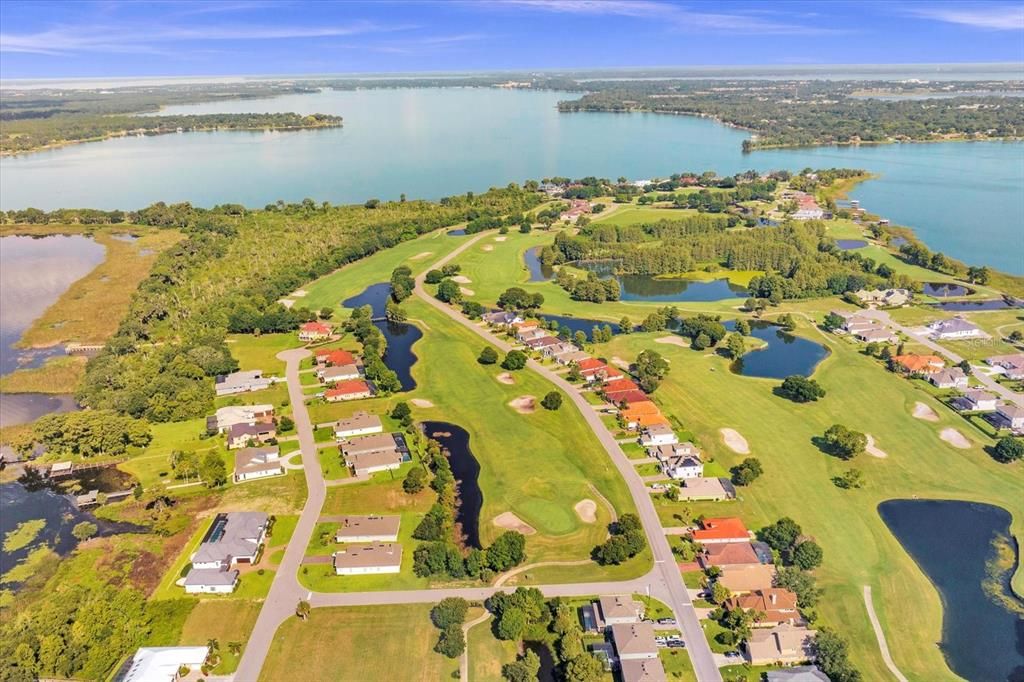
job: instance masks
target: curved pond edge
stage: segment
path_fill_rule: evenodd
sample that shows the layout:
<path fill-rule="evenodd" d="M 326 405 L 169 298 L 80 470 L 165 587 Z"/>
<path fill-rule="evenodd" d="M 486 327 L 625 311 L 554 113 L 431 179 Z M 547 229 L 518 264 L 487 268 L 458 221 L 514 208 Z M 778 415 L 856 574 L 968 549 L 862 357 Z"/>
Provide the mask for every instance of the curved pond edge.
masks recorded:
<path fill-rule="evenodd" d="M 482 549 L 480 538 L 480 516 L 483 505 L 483 493 L 479 485 L 480 464 L 470 446 L 470 435 L 467 430 L 451 422 L 428 420 L 419 423 L 427 437 L 439 442 L 447 455 L 457 486 L 456 526 L 461 532 L 463 544 L 468 547 Z"/>

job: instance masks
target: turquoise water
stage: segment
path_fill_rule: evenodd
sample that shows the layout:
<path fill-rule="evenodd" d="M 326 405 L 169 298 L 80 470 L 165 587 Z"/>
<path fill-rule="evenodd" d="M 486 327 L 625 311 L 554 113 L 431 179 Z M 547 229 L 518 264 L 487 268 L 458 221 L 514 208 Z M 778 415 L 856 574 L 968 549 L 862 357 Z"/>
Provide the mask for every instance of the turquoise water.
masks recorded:
<path fill-rule="evenodd" d="M 570 93 L 451 88 L 342 91 L 267 99 L 171 107 L 169 113 L 284 111 L 336 113 L 346 118 L 344 128 L 316 131 L 278 132 L 218 132 L 123 138 L 0 160 L 0 208 L 57 207 L 137 208 L 156 201 L 188 201 L 201 206 L 232 202 L 258 207 L 280 199 L 296 201 L 306 197 L 338 203 L 361 202 L 368 198 L 435 198 L 550 175 L 646 178 L 686 170 L 732 173 L 753 168 L 862 167 L 880 174 L 880 179 L 862 185 L 853 195 L 868 209 L 915 228 L 931 247 L 972 263 L 982 263 L 1024 274 L 1024 143 L 948 143 L 765 151 L 744 155 L 740 145 L 747 134 L 701 118 L 645 114 L 557 113 L 557 100 L 576 97 Z"/>

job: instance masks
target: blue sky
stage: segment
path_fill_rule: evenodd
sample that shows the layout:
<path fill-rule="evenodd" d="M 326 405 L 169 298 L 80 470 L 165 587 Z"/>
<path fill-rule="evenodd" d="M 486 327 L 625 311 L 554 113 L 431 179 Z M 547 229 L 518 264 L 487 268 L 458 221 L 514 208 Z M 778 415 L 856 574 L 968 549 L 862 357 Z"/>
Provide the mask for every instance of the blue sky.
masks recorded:
<path fill-rule="evenodd" d="M 253 1 L 61 2 L 6 0 L 0 3 L 0 78 L 443 71 L 641 66 L 1024 62 L 1024 2 L 898 1 L 713 2 L 654 0 L 537 0 L 414 2 L 261 2 Z"/>

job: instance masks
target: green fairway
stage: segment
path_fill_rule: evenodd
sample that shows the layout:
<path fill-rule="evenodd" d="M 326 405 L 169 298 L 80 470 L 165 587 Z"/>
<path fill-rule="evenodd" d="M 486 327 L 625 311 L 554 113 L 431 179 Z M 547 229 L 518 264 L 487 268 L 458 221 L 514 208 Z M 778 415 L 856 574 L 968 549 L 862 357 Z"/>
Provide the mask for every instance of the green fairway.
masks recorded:
<path fill-rule="evenodd" d="M 685 216 L 693 216 L 699 213 L 694 209 L 687 209 L 651 207 L 633 204 L 617 205 L 615 209 L 607 214 L 598 214 L 592 217 L 592 222 L 596 223 L 618 225 L 622 226 L 629 225 L 655 223 L 662 220 L 676 220 Z"/>
<path fill-rule="evenodd" d="M 232 334 L 227 336 L 227 343 L 232 355 L 239 363 L 239 370 L 243 371 L 252 370 L 262 370 L 266 376 L 284 376 L 285 362 L 276 358 L 277 354 L 284 350 L 298 347 L 302 345 L 296 333 L 282 333 L 280 334 L 265 334 L 257 336 L 250 334 Z"/>
<path fill-rule="evenodd" d="M 417 605 L 320 608 L 314 609 L 308 621 L 292 617 L 285 621 L 277 631 L 259 679 L 264 682 L 286 682 L 296 679 L 297 670 L 301 668 L 301 677 L 311 680 L 338 680 L 356 682 L 383 680 L 395 682 L 451 679 L 458 668 L 458 659 L 449 659 L 433 651 L 439 632 L 432 624 L 429 615 L 432 604 Z"/>
<path fill-rule="evenodd" d="M 937 593 L 878 517 L 875 507 L 885 499 L 917 497 L 974 500 L 998 504 L 1014 514 L 1013 532 L 1020 538 L 1024 520 L 1020 491 L 1024 479 L 1019 468 L 997 464 L 980 447 L 959 451 L 938 438 L 940 429 L 951 426 L 966 431 L 964 423 L 913 384 L 889 373 L 848 344 L 827 338 L 802 323 L 799 333 L 825 341 L 833 351 L 814 374 L 829 394 L 816 404 L 797 405 L 774 396 L 771 389 L 779 382 L 742 377 L 728 371 L 727 360 L 672 346 L 654 346 L 651 335 L 616 337 L 608 351 L 622 357 L 634 357 L 641 349 L 654 347 L 671 362 L 671 372 L 655 395 L 664 410 L 679 418 L 718 465 L 727 468 L 743 458 L 725 447 L 718 429 L 729 426 L 743 434 L 766 473 L 750 487 L 740 489 L 740 500 L 734 503 L 667 503 L 655 498 L 664 524 L 679 525 L 672 515 L 688 508 L 690 514 L 738 514 L 754 530 L 788 514 L 825 549 L 825 564 L 817 571 L 825 594 L 818 609 L 824 623 L 836 625 L 850 638 L 853 656 L 867 679 L 887 678 L 862 600 L 862 585 L 873 585 L 876 606 L 898 667 L 915 680 L 947 679 L 951 675 L 939 651 L 929 643 L 940 640 L 941 606 Z M 872 435 L 889 457 L 881 459 L 862 454 L 849 464 L 824 454 L 810 440 L 836 421 Z M 867 482 L 863 489 L 843 491 L 830 480 L 852 466 L 862 470 Z M 916 401 L 928 402 L 940 416 L 938 424 L 915 419 L 910 415 Z M 807 313 L 815 304 L 809 301 L 792 307 Z M 830 307 L 830 301 L 819 301 L 820 312 Z M 985 438 L 975 431 L 971 437 L 984 443 Z M 912 620 L 899 615 L 914 612 Z"/>

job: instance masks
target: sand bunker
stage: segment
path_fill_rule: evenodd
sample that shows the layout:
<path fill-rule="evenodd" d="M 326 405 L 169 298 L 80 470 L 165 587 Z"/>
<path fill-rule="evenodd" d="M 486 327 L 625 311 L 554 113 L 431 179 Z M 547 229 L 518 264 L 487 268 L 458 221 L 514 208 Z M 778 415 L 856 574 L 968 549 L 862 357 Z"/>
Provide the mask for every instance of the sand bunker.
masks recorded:
<path fill-rule="evenodd" d="M 867 440 L 867 444 L 865 448 L 866 453 L 877 458 L 884 458 L 889 457 L 887 453 L 876 446 L 875 441 L 872 435 L 868 434 L 866 436 Z"/>
<path fill-rule="evenodd" d="M 744 437 L 736 430 L 729 428 L 721 428 L 720 433 L 726 446 L 738 454 L 750 454 L 750 449 L 748 443 Z"/>
<path fill-rule="evenodd" d="M 916 402 L 912 413 L 915 418 L 933 422 L 937 422 L 939 418 L 935 411 L 931 407 L 924 403 L 920 402 Z"/>
<path fill-rule="evenodd" d="M 656 343 L 679 346 L 682 347 L 688 347 L 689 343 L 683 338 L 679 336 L 666 336 L 655 339 Z"/>
<path fill-rule="evenodd" d="M 512 407 L 520 414 L 530 414 L 536 411 L 536 400 L 534 396 L 530 395 L 525 395 L 514 399 L 507 404 Z"/>
<path fill-rule="evenodd" d="M 574 510 L 583 522 L 588 523 L 592 523 L 596 522 L 596 516 L 597 506 L 596 502 L 590 499 L 583 499 L 574 506 Z"/>
<path fill-rule="evenodd" d="M 299 289 L 290 294 L 291 297 L 305 297 L 308 293 L 307 291 L 300 289 Z"/>
<path fill-rule="evenodd" d="M 511 512 L 504 512 L 493 519 L 493 524 L 501 529 L 516 531 L 524 535 L 531 535 L 536 533 L 535 529 Z"/>
<path fill-rule="evenodd" d="M 450 278 L 455 282 L 461 284 L 468 284 L 472 282 L 471 278 L 461 275 L 457 275 Z"/>
<path fill-rule="evenodd" d="M 514 378 L 511 373 L 505 372 L 497 375 L 496 379 L 501 383 L 509 385 L 512 385 L 516 383 Z"/>
<path fill-rule="evenodd" d="M 961 433 L 957 430 L 953 428 L 945 428 L 940 433 L 940 437 L 942 440 L 959 449 L 969 449 L 971 445 L 970 441 Z"/>
<path fill-rule="evenodd" d="M 486 244 L 481 247 L 481 251 L 489 252 L 494 250 L 494 246 L 490 244 Z"/>
<path fill-rule="evenodd" d="M 465 287 L 459 287 L 460 292 L 464 295 L 467 296 L 471 296 L 475 295 L 475 291 L 467 288 Z"/>
<path fill-rule="evenodd" d="M 508 236 L 496 236 L 498 237 L 494 237 L 494 241 L 497 242 L 502 242 L 506 241 L 507 237 Z"/>
<path fill-rule="evenodd" d="M 423 408 L 431 408 L 435 406 L 431 401 L 424 399 L 418 398 L 409 400 L 413 406 Z"/>
<path fill-rule="evenodd" d="M 286 308 L 292 308 L 295 302 L 294 300 L 290 299 L 281 299 L 277 301 Z"/>
<path fill-rule="evenodd" d="M 431 255 L 433 253 L 429 251 L 426 251 L 419 253 L 412 257 L 408 260 L 415 261 L 421 260 Z"/>

